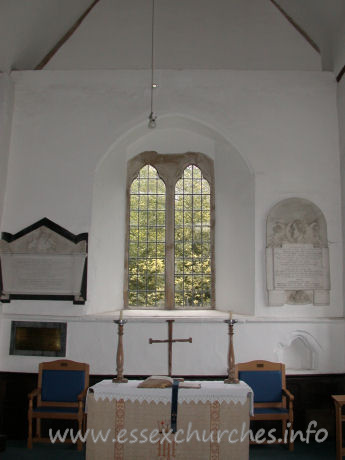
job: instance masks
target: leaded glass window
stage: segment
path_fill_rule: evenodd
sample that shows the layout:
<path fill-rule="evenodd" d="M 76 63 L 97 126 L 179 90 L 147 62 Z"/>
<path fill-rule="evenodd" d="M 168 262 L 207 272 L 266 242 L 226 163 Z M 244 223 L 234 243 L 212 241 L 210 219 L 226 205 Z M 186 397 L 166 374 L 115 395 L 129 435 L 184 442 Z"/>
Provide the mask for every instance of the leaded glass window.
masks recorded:
<path fill-rule="evenodd" d="M 210 234 L 210 187 L 208 181 L 204 179 L 200 170 L 196 165 L 190 165 L 184 171 L 182 178 L 177 181 L 175 189 L 175 275 L 174 279 L 175 291 L 175 306 L 211 306 L 211 257 Z"/>
<path fill-rule="evenodd" d="M 128 306 L 156 306 L 165 304 L 165 188 L 165 184 L 159 177 L 155 168 L 147 164 L 139 172 L 138 176 L 133 181 L 130 188 L 130 215 L 129 248 L 128 291 Z"/>
<path fill-rule="evenodd" d="M 127 179 L 127 224 L 124 301 L 126 308 L 207 309 L 215 307 L 214 213 L 214 190 L 213 161 L 202 153 L 169 154 L 165 155 L 154 152 L 145 152 L 138 155 L 128 162 Z"/>

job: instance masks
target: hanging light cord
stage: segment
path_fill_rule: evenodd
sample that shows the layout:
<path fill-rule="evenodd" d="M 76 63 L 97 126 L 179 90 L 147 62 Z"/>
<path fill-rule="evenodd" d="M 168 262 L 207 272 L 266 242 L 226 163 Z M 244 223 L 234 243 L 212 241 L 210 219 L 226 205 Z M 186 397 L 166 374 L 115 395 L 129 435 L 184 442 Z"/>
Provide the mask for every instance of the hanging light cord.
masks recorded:
<path fill-rule="evenodd" d="M 153 112 L 153 94 L 154 74 L 154 42 L 155 16 L 155 0 L 152 0 L 152 20 L 151 41 L 151 112 Z"/>
<path fill-rule="evenodd" d="M 155 123 L 156 117 L 154 116 L 153 109 L 153 103 L 154 81 L 154 67 L 155 63 L 154 46 L 155 33 L 154 35 L 155 29 L 155 0 L 152 0 L 152 6 L 151 29 L 151 85 L 150 92 L 151 90 L 150 96 L 151 94 L 150 106 L 149 125 L 150 129 L 155 127 Z"/>

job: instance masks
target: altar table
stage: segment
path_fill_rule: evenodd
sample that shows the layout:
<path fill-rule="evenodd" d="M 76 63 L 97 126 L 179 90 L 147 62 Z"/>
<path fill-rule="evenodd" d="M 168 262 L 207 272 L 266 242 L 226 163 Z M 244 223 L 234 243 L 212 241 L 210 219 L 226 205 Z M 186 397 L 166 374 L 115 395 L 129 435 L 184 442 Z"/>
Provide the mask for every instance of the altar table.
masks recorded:
<path fill-rule="evenodd" d="M 171 413 L 171 388 L 158 389 L 137 388 L 139 381 L 133 380 L 126 383 L 114 383 L 110 380 L 105 380 L 89 388 L 87 399 L 87 426 L 88 432 L 86 448 L 86 460 L 224 460 L 231 459 L 242 460 L 249 458 L 249 439 L 247 434 L 241 441 L 241 435 L 249 431 L 249 418 L 253 408 L 253 394 L 251 388 L 243 382 L 236 384 L 225 384 L 221 381 L 200 381 L 201 389 L 178 389 L 177 432 L 169 434 Z M 103 439 L 94 440 L 102 429 Z"/>

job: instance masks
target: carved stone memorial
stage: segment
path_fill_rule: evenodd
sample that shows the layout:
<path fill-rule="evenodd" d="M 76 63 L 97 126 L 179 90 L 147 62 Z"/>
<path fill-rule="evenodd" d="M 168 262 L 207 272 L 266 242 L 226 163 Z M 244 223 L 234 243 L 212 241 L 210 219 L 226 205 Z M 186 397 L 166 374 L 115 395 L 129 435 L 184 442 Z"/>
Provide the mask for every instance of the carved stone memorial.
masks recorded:
<path fill-rule="evenodd" d="M 0 241 L 1 278 L 1 302 L 8 302 L 12 299 L 49 299 L 72 300 L 76 304 L 84 304 L 86 299 L 87 240 L 87 234 L 74 235 L 48 219 L 45 218 L 14 235 L 4 232 Z"/>
<path fill-rule="evenodd" d="M 327 235 L 327 225 L 323 214 L 319 208 L 310 201 L 300 198 L 290 198 L 280 202 L 272 208 L 267 218 L 266 239 L 266 266 L 268 301 L 269 306 L 281 306 L 285 304 L 298 305 L 312 304 L 317 305 L 329 305 L 330 287 L 329 253 Z"/>

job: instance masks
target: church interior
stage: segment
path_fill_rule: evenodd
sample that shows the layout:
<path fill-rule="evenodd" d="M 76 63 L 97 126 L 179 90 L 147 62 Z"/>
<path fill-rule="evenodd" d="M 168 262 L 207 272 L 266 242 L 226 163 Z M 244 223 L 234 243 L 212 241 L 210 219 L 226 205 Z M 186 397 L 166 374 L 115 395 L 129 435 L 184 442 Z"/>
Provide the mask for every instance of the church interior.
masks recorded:
<path fill-rule="evenodd" d="M 120 388 L 127 388 L 131 381 L 154 375 L 198 381 L 233 383 L 235 364 L 255 361 L 285 364 L 286 388 L 294 397 L 294 429 L 305 432 L 311 420 L 328 433 L 330 454 L 341 460 L 341 410 L 345 397 L 335 400 L 332 395 L 345 395 L 344 247 L 345 225 L 345 3 L 339 0 L 105 0 L 1 0 L 0 5 L 0 419 L 0 441 L 28 440 L 28 395 L 37 385 L 40 364 L 63 359 L 88 364 L 89 386 L 117 376 Z M 247 447 L 236 458 L 254 458 L 255 447 Z M 137 458 L 124 448 L 110 458 Z M 91 459 L 101 456 L 90 448 L 85 457 Z M 220 447 L 213 458 L 227 458 Z M 295 459 L 294 452 L 278 447 Z M 189 458 L 202 459 L 198 454 L 188 454 Z M 169 458 L 160 451 L 156 459 Z"/>

